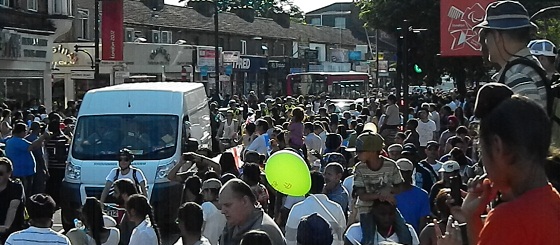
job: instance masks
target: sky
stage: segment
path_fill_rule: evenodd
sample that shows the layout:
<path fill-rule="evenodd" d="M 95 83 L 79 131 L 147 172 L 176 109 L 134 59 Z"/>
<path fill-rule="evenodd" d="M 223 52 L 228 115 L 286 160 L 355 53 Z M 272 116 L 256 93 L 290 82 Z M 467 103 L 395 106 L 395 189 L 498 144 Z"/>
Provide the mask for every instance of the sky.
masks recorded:
<path fill-rule="evenodd" d="M 331 4 L 337 2 L 352 2 L 352 0 L 293 0 L 294 3 L 301 8 L 304 13 L 312 11 Z M 165 0 L 165 3 L 169 4 L 173 4 L 177 5 L 178 1 L 179 0 Z"/>

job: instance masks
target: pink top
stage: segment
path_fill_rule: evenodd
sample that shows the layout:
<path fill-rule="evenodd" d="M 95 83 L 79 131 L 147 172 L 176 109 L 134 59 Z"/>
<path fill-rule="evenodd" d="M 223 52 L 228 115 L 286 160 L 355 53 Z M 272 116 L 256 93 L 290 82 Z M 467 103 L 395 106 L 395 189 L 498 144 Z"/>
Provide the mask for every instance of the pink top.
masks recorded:
<path fill-rule="evenodd" d="M 304 127 L 303 123 L 299 122 L 291 122 L 288 127 L 288 129 L 290 132 L 290 136 L 289 143 L 294 145 L 296 146 L 303 147 L 304 143 L 303 137 L 304 135 Z"/>

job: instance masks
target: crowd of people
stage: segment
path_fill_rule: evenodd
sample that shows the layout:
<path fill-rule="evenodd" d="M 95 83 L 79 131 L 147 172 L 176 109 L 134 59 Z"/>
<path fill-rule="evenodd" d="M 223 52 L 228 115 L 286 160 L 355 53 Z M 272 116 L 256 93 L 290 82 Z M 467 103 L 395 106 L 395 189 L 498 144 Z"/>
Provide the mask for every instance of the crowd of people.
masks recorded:
<path fill-rule="evenodd" d="M 175 245 L 249 245 L 404 244 L 408 245 L 517 244 L 557 244 L 560 239 L 560 166 L 560 152 L 551 145 L 552 125 L 548 84 L 555 75 L 549 55 L 528 39 L 532 26 L 524 6 L 515 1 L 499 1 L 489 5 L 485 22 L 479 24 L 487 58 L 501 68 L 496 79 L 501 83 L 490 83 L 465 95 L 452 93 L 441 96 L 432 93 L 414 94 L 410 108 L 402 108 L 398 96 L 391 94 L 366 98 L 343 109 L 326 96 L 270 97 L 260 101 L 253 92 L 246 98 L 236 95 L 223 102 L 212 102 L 209 106 L 214 149 L 203 148 L 183 153 L 182 158 L 169 172 L 167 178 L 183 185 L 182 204 L 177 211 L 176 225 L 181 235 Z M 109 172 L 101 198 L 87 197 L 73 229 L 59 233 L 52 230 L 53 216 L 58 207 L 54 198 L 46 194 L 49 156 L 42 149 L 52 141 L 69 144 L 77 109 L 73 103 L 65 112 L 47 114 L 43 107 L 13 114 L 9 109 L 3 109 L 0 131 L 5 147 L 4 157 L 0 157 L 0 244 L 114 244 L 149 245 L 162 244 L 162 238 L 147 195 L 146 179 L 141 170 L 133 167 L 134 154 L 124 147 L 118 154 L 119 167 Z M 267 159 L 283 149 L 300 155 L 308 167 L 311 178 L 311 186 L 306 196 L 290 196 L 278 191 L 267 181 L 265 169 Z M 124 206 L 126 212 L 120 221 L 109 217 L 103 211 L 109 199 Z M 508 64 L 521 57 L 540 66 L 535 67 L 526 63 Z M 547 74 L 541 77 L 537 69 L 541 69 Z M 217 152 L 221 154 L 219 160 L 214 160 Z"/>

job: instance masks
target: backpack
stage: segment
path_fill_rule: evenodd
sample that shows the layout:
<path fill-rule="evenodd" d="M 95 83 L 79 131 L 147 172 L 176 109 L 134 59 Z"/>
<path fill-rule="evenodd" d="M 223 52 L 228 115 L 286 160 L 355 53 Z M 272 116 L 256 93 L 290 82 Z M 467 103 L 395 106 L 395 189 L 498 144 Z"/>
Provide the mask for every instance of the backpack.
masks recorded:
<path fill-rule="evenodd" d="M 553 79 L 548 79 L 545 70 L 538 65 L 533 61 L 526 58 L 518 58 L 508 63 L 504 68 L 499 80 L 500 83 L 505 83 L 505 75 L 508 70 L 515 65 L 520 64 L 531 67 L 538 73 L 545 85 L 547 97 L 546 111 L 551 121 L 552 126 L 551 131 L 551 142 L 552 146 L 556 147 L 560 147 L 560 79 L 557 73 L 551 78 Z"/>
<path fill-rule="evenodd" d="M 133 179 L 136 189 L 138 193 L 141 193 L 140 183 L 136 175 L 138 170 L 135 168 L 131 167 L 132 172 L 133 170 L 132 176 L 133 174 Z M 120 173 L 120 168 L 117 168 L 115 178 L 114 176 L 113 183 L 117 181 Z"/>

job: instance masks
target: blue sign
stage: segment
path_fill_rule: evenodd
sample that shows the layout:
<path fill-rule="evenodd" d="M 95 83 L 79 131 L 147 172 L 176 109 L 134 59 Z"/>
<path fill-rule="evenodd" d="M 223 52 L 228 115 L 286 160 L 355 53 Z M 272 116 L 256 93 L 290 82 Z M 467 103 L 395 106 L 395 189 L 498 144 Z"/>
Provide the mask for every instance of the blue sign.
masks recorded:
<path fill-rule="evenodd" d="M 290 74 L 301 73 L 305 72 L 304 71 L 303 68 L 290 68 Z"/>
<path fill-rule="evenodd" d="M 233 65 L 233 69 L 239 71 L 254 73 L 257 73 L 263 71 L 267 71 L 268 69 L 268 60 L 266 57 L 256 56 L 240 56 L 239 60 L 235 63 Z"/>
<path fill-rule="evenodd" d="M 205 77 L 203 76 L 208 76 L 208 67 L 206 66 L 202 66 L 201 68 L 200 66 L 200 70 L 201 76 Z"/>
<path fill-rule="evenodd" d="M 362 52 L 360 51 L 349 51 L 348 56 L 349 56 L 349 60 L 352 61 L 357 61 L 361 60 Z"/>
<path fill-rule="evenodd" d="M 232 74 L 233 72 L 233 66 L 231 65 L 227 65 L 225 68 L 225 75 L 229 75 L 228 76 Z"/>

